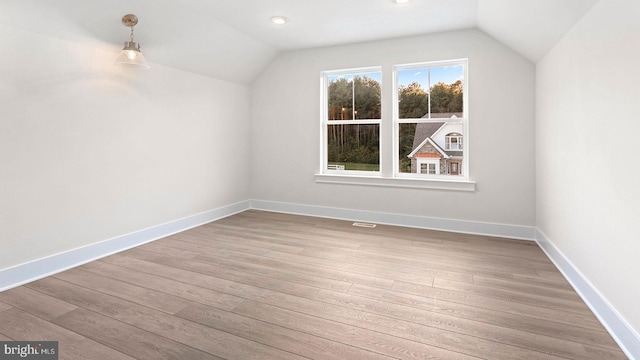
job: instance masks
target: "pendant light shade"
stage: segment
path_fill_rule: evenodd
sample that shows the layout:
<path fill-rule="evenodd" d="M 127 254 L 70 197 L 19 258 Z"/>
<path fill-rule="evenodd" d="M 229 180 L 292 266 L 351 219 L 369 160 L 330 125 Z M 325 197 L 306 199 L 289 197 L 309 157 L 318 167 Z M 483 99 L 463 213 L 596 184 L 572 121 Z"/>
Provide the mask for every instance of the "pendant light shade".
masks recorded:
<path fill-rule="evenodd" d="M 133 30 L 134 32 L 134 27 L 138 22 L 138 18 L 132 14 L 128 14 L 122 17 L 122 21 L 123 25 L 131 28 L 130 41 L 124 42 L 124 46 L 120 54 L 116 60 L 116 64 L 121 64 L 136 65 L 142 68 L 149 68 L 149 67 L 144 56 L 140 50 L 140 45 L 133 41 L 134 37 Z"/>
<path fill-rule="evenodd" d="M 139 65 L 145 68 L 149 68 L 149 67 L 144 56 L 140 50 L 139 44 L 132 42 L 125 42 L 124 47 L 116 60 L 116 63 L 123 64 Z"/>

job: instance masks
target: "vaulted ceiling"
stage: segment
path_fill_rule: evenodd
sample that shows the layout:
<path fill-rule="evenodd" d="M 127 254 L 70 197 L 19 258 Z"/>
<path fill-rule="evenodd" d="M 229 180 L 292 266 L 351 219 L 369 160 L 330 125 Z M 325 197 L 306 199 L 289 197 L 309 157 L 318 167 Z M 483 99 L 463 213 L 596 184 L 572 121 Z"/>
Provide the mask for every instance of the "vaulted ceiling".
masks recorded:
<path fill-rule="evenodd" d="M 135 13 L 141 21 L 135 28 L 135 38 L 142 46 L 142 50 L 149 61 L 212 77 L 249 85 L 281 51 L 351 43 L 470 28 L 479 28 L 535 63 L 546 54 L 558 41 L 598 0 L 414 0 L 401 6 L 390 0 L 54 0 L 1 0 L 0 5 L 0 24 L 10 26 L 77 43 L 111 49 L 116 53 L 127 39 L 130 31 L 119 22 L 125 13 Z M 281 27 L 270 22 L 270 18 L 277 15 L 285 16 L 291 21 Z"/>

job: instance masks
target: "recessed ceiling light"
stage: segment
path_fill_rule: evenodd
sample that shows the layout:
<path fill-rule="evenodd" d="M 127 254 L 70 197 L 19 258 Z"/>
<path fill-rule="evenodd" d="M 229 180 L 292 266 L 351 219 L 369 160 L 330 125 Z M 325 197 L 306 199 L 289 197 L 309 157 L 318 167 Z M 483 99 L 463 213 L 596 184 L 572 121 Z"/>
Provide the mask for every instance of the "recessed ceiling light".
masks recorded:
<path fill-rule="evenodd" d="M 410 2 L 410 0 L 395 0 L 393 1 L 397 4 L 404 4 Z"/>
<path fill-rule="evenodd" d="M 275 24 L 279 25 L 283 25 L 287 23 L 288 21 L 288 19 L 286 17 L 282 16 L 275 16 L 271 18 L 271 21 Z"/>

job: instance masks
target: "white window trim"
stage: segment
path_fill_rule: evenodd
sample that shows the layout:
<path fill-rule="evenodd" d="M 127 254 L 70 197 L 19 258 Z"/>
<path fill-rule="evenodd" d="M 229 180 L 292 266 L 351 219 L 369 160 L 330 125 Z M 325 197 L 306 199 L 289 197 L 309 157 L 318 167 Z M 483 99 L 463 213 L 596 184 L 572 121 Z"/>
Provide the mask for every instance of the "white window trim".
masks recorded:
<path fill-rule="evenodd" d="M 458 59 L 456 60 L 398 65 L 399 66 L 409 66 L 424 67 L 426 63 L 435 66 L 459 62 L 464 65 L 464 74 L 465 78 L 463 98 L 464 108 L 463 143 L 464 161 L 461 169 L 464 175 L 459 176 L 416 174 L 401 174 L 397 171 L 399 159 L 394 155 L 392 157 L 393 171 L 387 170 L 384 165 L 387 161 L 385 157 L 388 151 L 392 149 L 392 154 L 398 154 L 397 147 L 398 142 L 394 139 L 398 136 L 398 122 L 394 121 L 397 110 L 397 91 L 388 91 L 385 86 L 388 71 L 392 74 L 392 86 L 396 86 L 396 77 L 397 65 L 390 68 L 379 66 L 348 69 L 336 71 L 322 71 L 320 85 L 320 132 L 321 136 L 320 149 L 320 171 L 314 175 L 315 183 L 399 188 L 426 189 L 472 192 L 476 192 L 476 182 L 469 177 L 469 148 L 468 115 L 469 111 L 468 86 L 468 59 Z M 331 75 L 365 73 L 374 71 L 382 71 L 382 118 L 379 122 L 380 126 L 380 172 L 336 170 L 327 170 L 328 161 L 326 155 L 327 133 L 326 128 L 327 111 L 326 76 Z M 393 129 L 392 148 L 384 145 L 388 142 L 382 138 L 383 134 L 387 133 L 386 126 Z M 384 108 L 391 104 L 394 112 L 392 118 L 386 118 Z M 393 93 L 392 105 L 387 97 Z M 414 122 L 412 119 L 406 122 Z"/>
<path fill-rule="evenodd" d="M 314 179 L 316 183 L 350 185 L 382 187 L 399 188 L 426 189 L 474 192 L 476 189 L 476 182 L 469 180 L 460 180 L 454 179 L 441 175 L 437 178 L 425 178 L 426 175 L 415 177 L 408 177 L 396 178 L 390 177 L 358 175 L 340 173 L 342 174 L 315 174 Z M 411 174 L 415 176 L 420 174 Z"/>
<path fill-rule="evenodd" d="M 394 155 L 398 153 L 398 147 L 399 125 L 403 123 L 428 123 L 441 122 L 444 120 L 439 118 L 425 119 L 399 119 L 397 75 L 399 70 L 420 69 L 439 67 L 449 65 L 453 66 L 462 65 L 464 70 L 463 97 L 463 117 L 454 119 L 463 123 L 463 130 L 462 137 L 464 137 L 462 150 L 464 155 L 461 167 L 462 175 L 453 176 L 461 180 L 469 182 L 469 135 L 468 116 L 469 112 L 468 69 L 468 59 L 455 59 L 453 60 L 438 61 L 393 65 L 393 97 L 392 101 L 393 109 L 393 165 L 393 178 L 415 177 L 417 175 L 423 177 L 428 176 L 424 174 L 417 174 L 401 173 L 399 170 L 399 159 Z M 445 180 L 450 176 L 447 175 L 438 175 Z M 432 179 L 424 179 L 428 182 Z"/>
<path fill-rule="evenodd" d="M 320 112 L 321 116 L 320 127 L 321 134 L 320 153 L 321 174 L 331 174 L 342 175 L 342 174 L 367 176 L 376 175 L 380 176 L 382 172 L 382 148 L 379 149 L 379 171 L 333 170 L 328 169 L 327 147 L 328 139 L 328 128 L 329 124 L 334 125 L 347 124 L 374 125 L 378 125 L 381 131 L 382 125 L 382 120 L 372 119 L 350 120 L 328 120 L 327 93 L 327 80 L 328 76 L 339 75 L 356 75 L 383 71 L 380 65 L 375 67 L 367 67 L 326 71 L 321 71 L 320 92 Z M 381 81 L 381 89 L 383 85 Z"/>

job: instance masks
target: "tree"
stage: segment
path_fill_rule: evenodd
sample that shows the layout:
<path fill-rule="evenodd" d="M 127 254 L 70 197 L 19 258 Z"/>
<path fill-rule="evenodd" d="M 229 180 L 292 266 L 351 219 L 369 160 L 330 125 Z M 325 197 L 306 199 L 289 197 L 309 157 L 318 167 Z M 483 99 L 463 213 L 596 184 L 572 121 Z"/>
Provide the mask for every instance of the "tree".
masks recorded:
<path fill-rule="evenodd" d="M 342 76 L 341 78 L 335 79 L 330 82 L 328 90 L 328 120 L 350 120 L 352 115 L 353 95 L 353 88 L 352 81 Z"/>
<path fill-rule="evenodd" d="M 431 113 L 446 113 L 463 112 L 463 106 L 462 102 L 463 96 L 463 90 L 462 82 L 459 80 L 451 84 L 446 84 L 442 82 L 437 83 L 431 87 L 430 92 L 431 107 L 430 110 Z"/>
<path fill-rule="evenodd" d="M 417 124 L 415 123 L 403 123 L 399 125 L 399 149 L 398 147 L 399 155 L 399 172 L 411 172 L 411 161 L 407 157 L 411 152 L 413 150 L 413 146 Z"/>
<path fill-rule="evenodd" d="M 381 119 L 381 89 L 380 85 L 377 81 L 366 76 L 356 76 L 354 79 L 354 89 L 355 119 Z"/>
<path fill-rule="evenodd" d="M 414 82 L 408 85 L 399 87 L 399 118 L 403 119 L 420 118 L 424 117 L 428 113 L 450 113 L 463 111 L 463 82 L 459 80 L 451 84 L 447 84 L 439 82 L 431 86 L 428 93 L 422 88 L 421 84 Z"/>
<path fill-rule="evenodd" d="M 380 83 L 365 75 L 357 75 L 352 78 L 342 77 L 332 79 L 328 85 L 328 120 L 381 119 L 381 90 Z M 346 162 L 372 164 L 379 164 L 379 126 L 366 124 L 348 124 L 330 125 L 328 127 L 328 162 Z"/>
<path fill-rule="evenodd" d="M 453 99 L 452 99 L 449 112 L 463 112 L 463 83 L 461 80 L 457 80 L 456 82 L 450 85 L 450 90 L 452 94 Z"/>
<path fill-rule="evenodd" d="M 399 88 L 399 118 L 403 119 L 414 118 L 420 118 L 427 114 L 429 100 L 427 92 L 423 89 L 419 83 L 413 82 L 406 86 L 402 85 Z"/>

